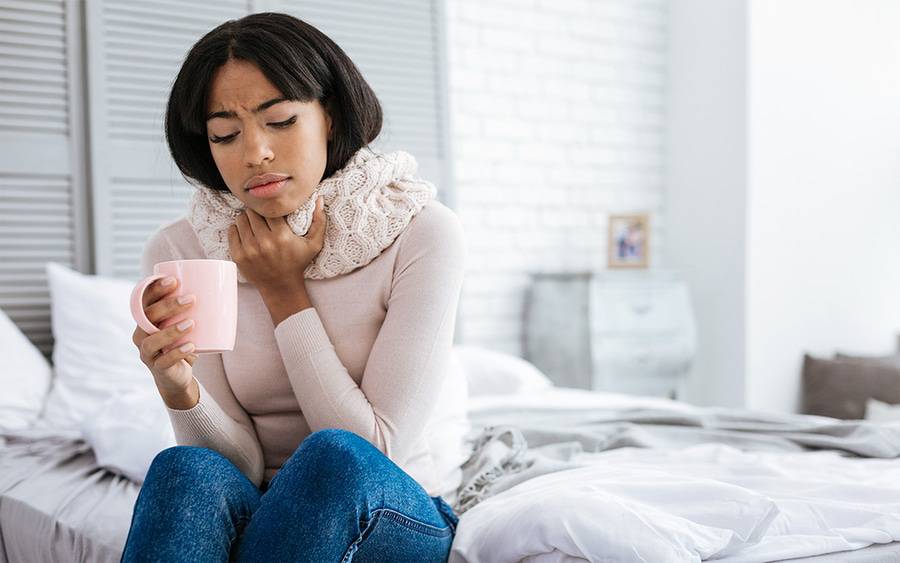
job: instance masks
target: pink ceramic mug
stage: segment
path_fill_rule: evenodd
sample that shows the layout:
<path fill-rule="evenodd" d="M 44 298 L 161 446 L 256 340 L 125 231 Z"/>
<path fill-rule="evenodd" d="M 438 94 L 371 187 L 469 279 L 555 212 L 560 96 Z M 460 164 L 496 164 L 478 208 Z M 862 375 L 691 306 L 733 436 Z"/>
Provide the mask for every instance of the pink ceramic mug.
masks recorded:
<path fill-rule="evenodd" d="M 235 341 L 237 324 L 237 268 L 234 262 L 226 260 L 202 259 L 189 259 L 161 262 L 154 265 L 153 274 L 139 282 L 132 291 L 130 305 L 133 318 L 146 333 L 152 334 L 186 318 L 194 319 L 193 328 L 180 339 L 161 350 L 165 353 L 187 342 L 192 342 L 195 347 L 193 354 L 209 354 L 233 350 Z M 159 327 L 152 324 L 143 311 L 143 295 L 147 287 L 156 280 L 171 276 L 179 280 L 176 296 L 191 294 L 196 295 L 196 301 L 185 311 L 163 321 Z"/>

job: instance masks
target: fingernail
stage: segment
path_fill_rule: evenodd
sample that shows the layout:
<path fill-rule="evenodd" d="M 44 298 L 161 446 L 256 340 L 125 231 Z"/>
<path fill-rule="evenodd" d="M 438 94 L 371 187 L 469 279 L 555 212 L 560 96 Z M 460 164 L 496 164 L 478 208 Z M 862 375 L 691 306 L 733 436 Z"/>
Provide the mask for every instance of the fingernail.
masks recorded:
<path fill-rule="evenodd" d="M 174 284 L 175 282 L 175 278 L 173 277 L 166 277 L 161 282 L 162 286 L 169 286 Z"/>
<path fill-rule="evenodd" d="M 184 295 L 177 298 L 177 302 L 182 305 L 185 304 L 189 303 L 194 302 L 196 296 L 192 295 Z"/>
<path fill-rule="evenodd" d="M 183 331 L 185 330 L 192 325 L 193 325 L 193 320 L 191 319 L 186 319 L 176 325 L 179 330 Z"/>
<path fill-rule="evenodd" d="M 182 352 L 187 352 L 191 351 L 194 347 L 193 343 L 187 342 L 178 349 Z"/>

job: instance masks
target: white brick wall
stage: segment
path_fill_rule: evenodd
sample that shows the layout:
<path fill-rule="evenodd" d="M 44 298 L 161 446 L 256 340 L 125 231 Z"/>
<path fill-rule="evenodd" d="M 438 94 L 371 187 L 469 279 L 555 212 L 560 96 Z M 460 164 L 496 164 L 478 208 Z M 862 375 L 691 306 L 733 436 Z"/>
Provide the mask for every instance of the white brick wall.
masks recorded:
<path fill-rule="evenodd" d="M 447 0 L 450 104 L 457 211 L 466 230 L 469 247 L 469 267 L 461 301 L 461 334 L 463 342 L 522 356 L 523 300 L 531 271 L 568 271 L 605 268 L 608 213 L 647 212 L 651 214 L 651 265 L 658 265 L 663 229 L 663 160 L 666 26 L 666 0 Z"/>

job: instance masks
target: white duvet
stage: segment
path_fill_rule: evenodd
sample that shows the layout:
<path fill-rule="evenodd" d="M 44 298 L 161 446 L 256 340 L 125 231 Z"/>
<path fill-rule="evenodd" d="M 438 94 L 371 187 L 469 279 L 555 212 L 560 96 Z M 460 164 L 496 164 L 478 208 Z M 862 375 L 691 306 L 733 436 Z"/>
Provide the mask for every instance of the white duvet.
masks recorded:
<path fill-rule="evenodd" d="M 746 452 L 721 444 L 705 444 L 679 450 L 628 448 L 581 454 L 580 461 L 590 461 L 590 465 L 533 478 L 483 501 L 462 515 L 452 549 L 450 562 L 503 562 L 554 563 L 579 561 L 673 563 L 712 559 L 729 563 L 770 561 L 844 551 L 900 540 L 900 460 L 845 457 L 831 451 L 793 453 L 773 452 Z"/>

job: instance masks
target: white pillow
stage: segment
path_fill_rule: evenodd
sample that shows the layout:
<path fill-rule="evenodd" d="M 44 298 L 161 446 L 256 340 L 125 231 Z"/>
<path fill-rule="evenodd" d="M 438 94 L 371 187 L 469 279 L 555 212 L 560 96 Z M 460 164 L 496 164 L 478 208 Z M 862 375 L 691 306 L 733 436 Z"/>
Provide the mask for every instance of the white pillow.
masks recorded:
<path fill-rule="evenodd" d="M 52 329 L 55 340 L 53 363 L 56 374 L 41 421 L 43 425 L 68 431 L 79 430 L 83 421 L 96 413 L 107 400 L 126 391 L 155 389 L 151 373 L 141 361 L 139 353 L 132 341 L 132 335 L 136 325 L 130 313 L 130 295 L 136 281 L 82 274 L 58 263 L 48 262 L 46 266 L 51 298 Z"/>
<path fill-rule="evenodd" d="M 98 465 L 124 475 L 138 484 L 143 482 L 153 458 L 164 449 L 177 445 L 167 410 L 158 392 L 154 389 L 136 389 L 108 399 L 93 416 L 86 419 L 82 426 L 83 437 L 93 449 Z"/>
<path fill-rule="evenodd" d="M 552 387 L 554 383 L 535 366 L 526 360 L 512 355 L 475 346 L 454 346 L 454 351 L 466 376 L 470 397 L 486 395 L 511 394 L 523 393 Z"/>
<path fill-rule="evenodd" d="M 4 311 L 0 310 L 0 356 L 2 363 L 0 370 L 0 431 L 22 429 L 31 425 L 38 417 L 46 399 L 52 376 L 52 367 L 43 355 L 19 329 Z"/>
<path fill-rule="evenodd" d="M 868 398 L 866 405 L 865 416 L 865 420 L 880 422 L 893 422 L 900 421 L 900 405 L 896 405 L 882 402 L 872 398 Z"/>

